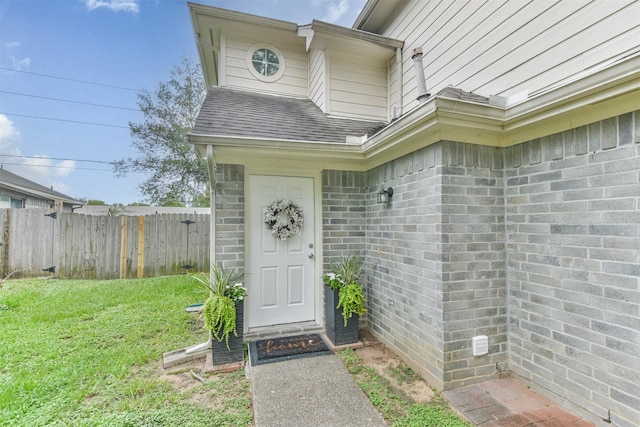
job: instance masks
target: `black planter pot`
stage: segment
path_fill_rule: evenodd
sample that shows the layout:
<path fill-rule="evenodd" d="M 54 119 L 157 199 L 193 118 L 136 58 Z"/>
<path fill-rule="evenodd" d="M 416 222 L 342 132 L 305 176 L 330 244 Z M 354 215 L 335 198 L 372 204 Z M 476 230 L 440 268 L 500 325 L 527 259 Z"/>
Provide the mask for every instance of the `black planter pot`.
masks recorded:
<path fill-rule="evenodd" d="M 346 328 L 344 325 L 344 321 L 341 310 L 336 309 L 339 299 L 339 290 L 332 289 L 325 285 L 325 315 L 327 336 L 334 346 L 353 344 L 358 342 L 358 329 L 359 315 L 355 314 L 349 319 Z"/>
<path fill-rule="evenodd" d="M 236 313 L 236 329 L 238 334 L 237 338 L 232 332 L 229 337 L 229 349 L 224 339 L 221 343 L 212 337 L 212 356 L 213 366 L 226 365 L 226 364 L 242 362 L 244 359 L 243 334 L 244 303 L 242 302 L 235 303 Z"/>

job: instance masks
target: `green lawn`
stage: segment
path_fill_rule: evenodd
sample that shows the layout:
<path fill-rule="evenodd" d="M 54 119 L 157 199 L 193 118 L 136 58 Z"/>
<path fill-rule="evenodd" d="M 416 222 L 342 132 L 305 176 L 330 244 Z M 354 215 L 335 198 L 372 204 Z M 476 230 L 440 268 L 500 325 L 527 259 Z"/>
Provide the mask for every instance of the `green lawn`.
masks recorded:
<path fill-rule="evenodd" d="M 208 379 L 207 383 L 182 391 L 174 388 L 168 380 L 162 379 L 160 366 L 163 353 L 204 341 L 208 334 L 194 323 L 194 316 L 185 312 L 187 304 L 204 301 L 207 292 L 186 275 L 138 280 L 93 281 L 63 280 L 22 280 L 5 282 L 0 290 L 0 425 L 19 426 L 140 426 L 214 425 L 245 426 L 252 421 L 247 380 L 241 375 L 234 374 Z M 194 398 L 195 394 L 209 396 L 213 402 L 217 394 L 229 397 L 224 405 L 208 405 Z"/>
<path fill-rule="evenodd" d="M 203 302 L 208 292 L 187 275 L 135 280 L 91 281 L 67 280 L 19 280 L 0 283 L 0 426 L 246 426 L 252 423 L 252 415 L 249 385 L 243 371 L 233 373 L 207 376 L 203 385 L 193 379 L 188 387 L 179 387 L 179 381 L 190 380 L 189 370 L 166 375 L 161 368 L 162 353 L 202 342 L 208 335 L 197 320 L 197 315 L 186 313 L 184 308 L 191 303 Z M 344 351 L 340 357 L 368 396 L 390 425 L 406 427 L 465 427 L 469 425 L 453 414 L 440 398 L 428 405 L 418 405 L 369 368 L 365 367 L 353 351 Z"/>

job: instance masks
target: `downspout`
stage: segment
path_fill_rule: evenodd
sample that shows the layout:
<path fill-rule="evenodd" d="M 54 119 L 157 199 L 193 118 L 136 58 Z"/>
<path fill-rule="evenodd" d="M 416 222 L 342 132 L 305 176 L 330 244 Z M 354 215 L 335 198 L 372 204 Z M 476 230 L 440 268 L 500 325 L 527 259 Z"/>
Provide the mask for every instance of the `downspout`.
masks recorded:
<path fill-rule="evenodd" d="M 393 112 L 393 119 L 399 118 L 403 113 L 403 101 L 404 103 L 403 94 L 403 69 L 402 52 L 402 48 L 396 48 L 396 53 L 395 57 L 396 61 L 397 83 L 397 109 L 400 111 Z"/>
<path fill-rule="evenodd" d="M 422 62 L 423 51 L 421 47 L 418 47 L 412 50 L 412 59 L 414 59 L 415 68 L 416 76 L 416 81 L 418 89 L 418 95 L 416 99 L 418 100 L 420 104 L 424 103 L 428 99 L 430 95 L 427 91 L 424 71 L 423 60 Z"/>
<path fill-rule="evenodd" d="M 216 261 L 216 172 L 217 168 L 213 151 L 213 145 L 206 145 L 206 155 L 209 175 L 210 191 L 210 264 L 215 265 Z"/>
<path fill-rule="evenodd" d="M 213 154 L 213 145 L 206 145 L 206 156 L 209 174 L 210 192 L 210 264 L 215 266 L 216 252 L 216 241 L 215 237 L 216 227 L 216 210 L 215 206 L 216 182 L 216 169 L 215 158 Z M 195 345 L 185 349 L 185 354 L 189 355 L 207 351 L 211 348 L 211 332 L 209 335 L 209 340 L 203 343 Z M 210 281 L 212 273 L 210 270 Z"/>

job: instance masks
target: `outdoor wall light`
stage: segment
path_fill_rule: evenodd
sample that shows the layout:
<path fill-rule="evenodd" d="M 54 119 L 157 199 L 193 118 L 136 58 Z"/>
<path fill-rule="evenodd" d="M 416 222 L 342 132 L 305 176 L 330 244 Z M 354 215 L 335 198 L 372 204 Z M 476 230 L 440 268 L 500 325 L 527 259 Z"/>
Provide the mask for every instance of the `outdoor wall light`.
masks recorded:
<path fill-rule="evenodd" d="M 389 203 L 391 196 L 392 198 L 393 192 L 393 187 L 389 187 L 385 190 L 383 186 L 380 191 L 377 194 L 377 203 L 382 204 L 383 204 Z"/>

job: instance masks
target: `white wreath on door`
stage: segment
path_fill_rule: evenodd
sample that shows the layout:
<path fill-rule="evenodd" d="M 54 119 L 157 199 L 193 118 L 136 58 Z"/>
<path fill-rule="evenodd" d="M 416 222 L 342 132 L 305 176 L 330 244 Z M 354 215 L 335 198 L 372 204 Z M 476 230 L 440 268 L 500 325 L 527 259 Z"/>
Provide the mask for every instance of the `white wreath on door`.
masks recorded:
<path fill-rule="evenodd" d="M 284 199 L 273 202 L 270 206 L 264 208 L 264 221 L 270 229 L 272 235 L 283 241 L 293 236 L 300 235 L 304 220 L 300 208 L 289 200 Z"/>

